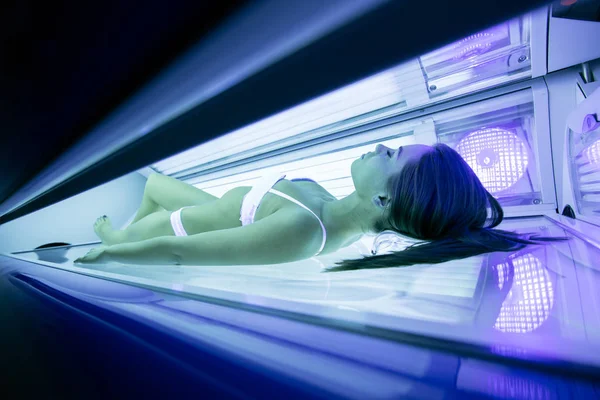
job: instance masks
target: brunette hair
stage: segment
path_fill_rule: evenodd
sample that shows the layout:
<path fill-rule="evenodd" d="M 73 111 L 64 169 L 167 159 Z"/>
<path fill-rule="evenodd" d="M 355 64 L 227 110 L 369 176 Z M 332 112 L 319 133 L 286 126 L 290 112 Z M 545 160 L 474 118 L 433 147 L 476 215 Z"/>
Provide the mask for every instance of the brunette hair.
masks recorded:
<path fill-rule="evenodd" d="M 531 234 L 521 234 L 494 228 L 502 222 L 504 215 L 502 208 L 498 202 L 484 187 L 478 177 L 458 153 L 447 145 L 439 143 L 417 161 L 406 165 L 399 173 L 390 179 L 388 189 L 390 200 L 388 207 L 387 219 L 378 223 L 376 229 L 380 231 L 390 229 L 402 235 L 425 242 L 415 244 L 401 251 L 342 261 L 327 271 L 337 271 L 397 267 L 418 264 L 435 264 L 496 251 L 517 251 L 529 245 L 569 239 L 562 237 L 544 237 Z M 488 219 L 487 208 L 491 209 L 491 215 Z"/>

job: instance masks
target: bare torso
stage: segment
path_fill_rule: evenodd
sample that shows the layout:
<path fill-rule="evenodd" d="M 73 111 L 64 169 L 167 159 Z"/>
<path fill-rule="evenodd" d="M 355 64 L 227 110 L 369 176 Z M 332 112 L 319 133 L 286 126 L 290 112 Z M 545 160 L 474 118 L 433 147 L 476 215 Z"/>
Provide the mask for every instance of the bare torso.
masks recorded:
<path fill-rule="evenodd" d="M 233 189 L 224 194 L 221 198 L 213 202 L 184 209 L 182 213 L 182 220 L 185 230 L 191 235 L 216 230 L 230 229 L 241 226 L 240 212 L 244 196 L 250 191 L 252 187 L 242 186 Z M 281 180 L 273 188 L 301 202 L 321 218 L 323 204 L 337 199 L 317 183 L 306 181 L 297 181 Z M 274 194 L 266 193 L 262 200 L 255 215 L 255 222 L 267 217 L 278 211 L 297 212 L 300 207 L 292 202 Z M 337 250 L 347 238 L 337 238 L 328 234 L 327 242 L 322 254 Z M 320 230 L 318 221 L 316 227 Z"/>

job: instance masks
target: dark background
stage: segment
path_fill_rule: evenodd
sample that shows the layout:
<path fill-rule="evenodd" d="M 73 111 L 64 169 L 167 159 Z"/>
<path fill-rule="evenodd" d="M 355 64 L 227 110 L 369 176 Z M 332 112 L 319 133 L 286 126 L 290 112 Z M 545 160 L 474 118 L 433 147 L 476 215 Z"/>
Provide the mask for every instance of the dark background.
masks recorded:
<path fill-rule="evenodd" d="M 5 1 L 0 7 L 0 203 L 60 154 L 182 52 L 246 2 L 241 0 L 198 1 L 160 0 L 133 1 L 109 0 L 98 2 L 58 0 L 54 1 Z"/>

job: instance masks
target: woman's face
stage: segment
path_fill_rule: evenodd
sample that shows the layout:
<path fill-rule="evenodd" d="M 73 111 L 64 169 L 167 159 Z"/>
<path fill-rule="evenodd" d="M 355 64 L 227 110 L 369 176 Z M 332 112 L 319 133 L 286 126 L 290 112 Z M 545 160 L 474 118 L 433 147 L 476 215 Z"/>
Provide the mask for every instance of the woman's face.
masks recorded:
<path fill-rule="evenodd" d="M 372 197 L 387 192 L 387 184 L 390 178 L 400 172 L 403 167 L 408 163 L 419 160 L 423 155 L 432 150 L 432 146 L 418 144 L 403 146 L 399 148 L 391 148 L 381 145 L 377 145 L 374 151 L 366 154 L 352 163 L 351 172 L 354 184 L 357 194 L 361 197 Z"/>

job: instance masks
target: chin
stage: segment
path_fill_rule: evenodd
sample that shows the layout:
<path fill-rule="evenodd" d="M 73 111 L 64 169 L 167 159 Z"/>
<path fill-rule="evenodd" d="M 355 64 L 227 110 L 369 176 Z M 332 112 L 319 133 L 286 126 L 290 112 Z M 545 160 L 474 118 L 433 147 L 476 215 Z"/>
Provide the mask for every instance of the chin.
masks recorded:
<path fill-rule="evenodd" d="M 353 179 L 355 175 L 355 173 L 356 163 L 361 161 L 361 159 L 357 159 L 353 161 L 351 165 L 351 175 Z"/>

